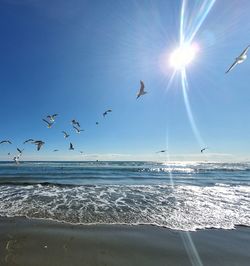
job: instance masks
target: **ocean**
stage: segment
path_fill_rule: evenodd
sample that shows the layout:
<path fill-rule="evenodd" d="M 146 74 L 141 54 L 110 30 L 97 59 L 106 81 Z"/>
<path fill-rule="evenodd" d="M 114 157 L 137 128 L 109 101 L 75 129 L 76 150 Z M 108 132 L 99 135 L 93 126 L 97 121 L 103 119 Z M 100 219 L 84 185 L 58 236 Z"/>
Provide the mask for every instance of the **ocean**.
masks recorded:
<path fill-rule="evenodd" d="M 155 162 L 91 162 L 83 161 L 79 162 L 21 162 L 18 166 L 12 162 L 0 162 L 0 217 L 22 217 L 46 219 L 76 224 L 150 224 L 178 230 L 193 231 L 198 229 L 213 228 L 233 229 L 238 225 L 250 226 L 250 163 L 223 163 L 201 162 L 169 162 L 165 163 Z"/>

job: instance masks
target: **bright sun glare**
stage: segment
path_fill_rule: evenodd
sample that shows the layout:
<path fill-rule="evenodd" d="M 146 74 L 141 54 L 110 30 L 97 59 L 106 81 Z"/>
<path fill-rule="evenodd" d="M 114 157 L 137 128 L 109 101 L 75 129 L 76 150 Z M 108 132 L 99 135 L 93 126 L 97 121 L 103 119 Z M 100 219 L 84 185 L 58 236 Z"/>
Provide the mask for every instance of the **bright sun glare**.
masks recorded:
<path fill-rule="evenodd" d="M 197 53 L 198 49 L 197 45 L 195 44 L 183 44 L 183 45 L 179 47 L 171 53 L 170 58 L 170 65 L 176 69 L 181 69 L 187 66 L 195 57 Z"/>

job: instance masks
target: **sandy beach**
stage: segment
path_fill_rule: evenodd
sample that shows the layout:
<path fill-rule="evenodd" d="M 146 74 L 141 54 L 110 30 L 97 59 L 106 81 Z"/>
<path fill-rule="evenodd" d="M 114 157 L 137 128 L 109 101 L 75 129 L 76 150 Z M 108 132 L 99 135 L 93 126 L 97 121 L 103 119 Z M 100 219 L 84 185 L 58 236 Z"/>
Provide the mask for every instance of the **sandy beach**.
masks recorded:
<path fill-rule="evenodd" d="M 54 266 L 103 265 L 203 265 L 249 265 L 250 257 L 250 229 L 247 227 L 238 227 L 234 230 L 207 229 L 189 233 L 181 231 L 176 231 L 149 225 L 128 226 L 124 225 L 73 225 L 60 223 L 49 221 L 21 218 L 0 218 L 0 265 L 11 265 L 34 266 L 39 265 Z"/>

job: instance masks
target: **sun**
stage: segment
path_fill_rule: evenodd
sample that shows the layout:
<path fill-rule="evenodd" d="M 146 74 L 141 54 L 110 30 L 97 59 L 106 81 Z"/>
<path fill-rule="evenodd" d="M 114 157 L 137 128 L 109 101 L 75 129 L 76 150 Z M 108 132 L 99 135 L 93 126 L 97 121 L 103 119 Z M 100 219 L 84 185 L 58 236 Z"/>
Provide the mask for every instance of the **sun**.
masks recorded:
<path fill-rule="evenodd" d="M 190 63 L 193 61 L 198 51 L 198 47 L 197 44 L 183 44 L 172 52 L 170 55 L 169 62 L 172 67 L 178 70 L 180 70 L 184 68 Z"/>

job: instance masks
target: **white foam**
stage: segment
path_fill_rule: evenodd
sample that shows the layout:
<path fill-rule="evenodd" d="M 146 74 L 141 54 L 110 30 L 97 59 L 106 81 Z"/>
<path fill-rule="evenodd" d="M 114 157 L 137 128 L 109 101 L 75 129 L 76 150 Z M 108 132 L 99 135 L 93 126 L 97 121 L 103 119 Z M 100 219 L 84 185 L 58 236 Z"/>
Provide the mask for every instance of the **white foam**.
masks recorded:
<path fill-rule="evenodd" d="M 43 218 L 56 220 L 73 223 L 82 223 L 86 224 L 99 223 L 154 224 L 174 229 L 185 230 L 192 230 L 206 228 L 219 228 L 230 229 L 239 224 L 243 225 L 250 226 L 250 186 L 224 186 L 220 185 L 211 187 L 205 187 L 186 185 L 184 186 L 180 185 L 172 187 L 167 185 L 133 185 L 85 186 L 71 187 L 31 185 L 27 186 L 12 186 L 2 185 L 0 195 L 0 216 L 26 216 L 32 218 Z"/>

